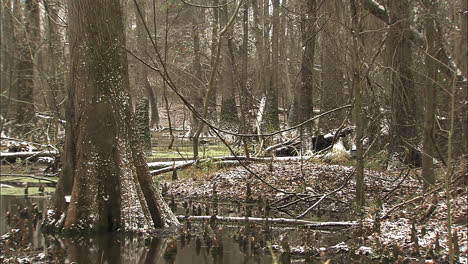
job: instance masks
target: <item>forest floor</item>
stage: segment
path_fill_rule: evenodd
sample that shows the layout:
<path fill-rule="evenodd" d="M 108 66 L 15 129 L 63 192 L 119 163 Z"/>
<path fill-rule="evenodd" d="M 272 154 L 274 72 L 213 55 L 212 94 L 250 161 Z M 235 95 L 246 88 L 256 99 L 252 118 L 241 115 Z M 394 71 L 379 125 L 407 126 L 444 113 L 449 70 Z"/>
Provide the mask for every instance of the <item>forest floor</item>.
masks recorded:
<path fill-rule="evenodd" d="M 267 204 L 278 217 L 294 218 L 303 213 L 312 205 L 318 202 L 317 206 L 304 216 L 304 220 L 337 221 L 360 221 L 362 227 L 356 248 L 342 243 L 321 251 L 338 251 L 343 254 L 368 254 L 373 263 L 445 263 L 447 255 L 447 210 L 446 195 L 442 182 L 429 192 L 423 193 L 420 173 L 417 169 L 381 172 L 372 170 L 365 170 L 366 206 L 361 214 L 356 214 L 353 205 L 355 190 L 354 172 L 352 167 L 305 161 L 287 161 L 270 163 L 255 163 L 247 166 L 255 173 L 255 177 L 242 167 L 227 168 L 202 174 L 196 169 L 183 173 L 177 181 L 162 180 L 168 195 L 193 200 L 211 200 L 215 199 L 243 204 L 249 200 L 247 189 L 250 189 L 250 202 Z M 467 202 L 468 194 L 466 186 L 468 177 L 463 165 L 456 170 L 452 178 L 451 190 L 452 230 L 457 238 L 454 244 L 460 263 L 467 263 L 468 242 L 467 217 L 468 213 Z M 363 253 L 356 249 L 364 247 L 367 253 Z"/>

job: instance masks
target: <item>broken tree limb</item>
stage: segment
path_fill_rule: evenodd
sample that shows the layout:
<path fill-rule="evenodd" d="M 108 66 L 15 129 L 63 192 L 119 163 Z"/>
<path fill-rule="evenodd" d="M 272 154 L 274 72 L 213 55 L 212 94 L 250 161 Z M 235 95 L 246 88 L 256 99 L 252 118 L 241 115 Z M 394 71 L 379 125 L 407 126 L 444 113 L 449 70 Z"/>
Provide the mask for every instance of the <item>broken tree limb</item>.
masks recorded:
<path fill-rule="evenodd" d="M 309 228 L 318 229 L 341 228 L 346 228 L 353 227 L 359 224 L 356 222 L 322 222 L 303 220 L 284 218 L 267 218 L 245 217 L 235 217 L 213 216 L 186 216 L 180 215 L 176 217 L 180 220 L 200 221 L 207 220 L 212 220 L 213 218 L 217 221 L 236 222 L 249 222 L 264 223 L 266 222 L 278 224 L 301 225 Z"/>

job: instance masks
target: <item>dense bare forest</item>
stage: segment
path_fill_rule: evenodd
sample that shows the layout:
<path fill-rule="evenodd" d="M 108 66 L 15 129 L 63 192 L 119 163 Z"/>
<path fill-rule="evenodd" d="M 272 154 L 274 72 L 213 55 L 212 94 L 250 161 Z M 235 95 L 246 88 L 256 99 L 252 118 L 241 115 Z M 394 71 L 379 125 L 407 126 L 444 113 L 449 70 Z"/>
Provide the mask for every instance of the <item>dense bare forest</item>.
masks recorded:
<path fill-rule="evenodd" d="M 200 256 L 200 245 L 212 255 L 196 263 L 226 263 L 229 254 L 240 263 L 428 263 L 465 263 L 468 251 L 466 168 L 467 154 L 468 0 L 183 0 L 1 0 L 0 78 L 1 188 L 1 260 L 6 263 L 53 262 L 98 262 L 98 253 L 78 254 L 93 246 L 108 262 L 155 263 L 162 257 L 167 263 L 193 263 L 184 254 L 193 248 Z M 100 233 L 86 243 L 61 242 L 54 236 L 64 233 L 78 235 Z M 108 249 L 116 232 L 120 235 L 118 255 Z M 144 234 L 145 239 L 132 239 L 134 233 Z M 161 228 L 170 229 L 170 235 L 160 234 Z M 32 241 L 37 235 L 47 242 Z M 14 201 L 20 195 L 28 202 Z"/>

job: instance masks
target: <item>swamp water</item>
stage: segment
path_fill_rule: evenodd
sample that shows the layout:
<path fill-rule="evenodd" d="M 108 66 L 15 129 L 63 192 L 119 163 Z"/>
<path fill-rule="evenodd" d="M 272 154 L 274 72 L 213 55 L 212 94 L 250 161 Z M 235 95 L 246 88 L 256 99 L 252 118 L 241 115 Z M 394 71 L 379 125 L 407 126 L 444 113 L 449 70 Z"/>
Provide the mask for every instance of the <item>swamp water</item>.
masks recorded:
<path fill-rule="evenodd" d="M 12 252 L 9 246 L 1 245 L 0 256 L 4 257 L 3 261 L 13 257 L 18 258 L 26 258 L 34 263 L 137 263 L 222 264 L 266 264 L 274 263 L 273 257 L 278 259 L 279 263 L 323 263 L 326 257 L 318 258 L 318 254 L 314 253 L 315 257 L 306 261 L 305 256 L 293 253 L 291 258 L 282 256 L 281 252 L 277 251 L 273 255 L 266 249 L 265 236 L 274 245 L 270 248 L 278 248 L 278 245 L 291 247 L 291 252 L 300 251 L 304 241 L 312 236 L 315 242 L 313 248 L 329 247 L 339 243 L 350 236 L 349 231 L 339 232 L 316 231 L 301 229 L 258 225 L 234 224 L 219 222 L 212 230 L 208 223 L 192 222 L 189 228 L 184 221 L 182 232 L 172 233 L 168 232 L 154 234 L 150 236 L 131 236 L 119 234 L 98 234 L 93 236 L 75 237 L 44 235 L 40 230 L 41 220 L 46 212 L 48 197 L 44 196 L 14 196 L 0 195 L 0 235 L 15 233 L 9 238 L 17 243 Z M 238 205 L 226 205 L 219 204 L 219 215 L 226 216 L 241 216 Z M 186 214 L 189 206 L 178 203 L 176 214 Z M 259 216 L 260 212 L 253 211 L 253 216 Z M 340 261 L 332 263 L 349 263 Z M 264 232 L 266 227 L 270 232 Z"/>

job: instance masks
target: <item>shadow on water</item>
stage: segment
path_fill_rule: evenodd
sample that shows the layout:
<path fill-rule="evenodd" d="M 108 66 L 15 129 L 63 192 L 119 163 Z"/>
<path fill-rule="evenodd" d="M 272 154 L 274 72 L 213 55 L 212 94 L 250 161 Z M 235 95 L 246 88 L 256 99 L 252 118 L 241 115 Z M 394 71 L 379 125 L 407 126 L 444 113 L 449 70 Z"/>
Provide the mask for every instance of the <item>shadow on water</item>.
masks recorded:
<path fill-rule="evenodd" d="M 276 251 L 276 256 L 281 263 L 292 263 L 288 253 L 285 257 L 284 248 L 289 249 L 289 245 L 304 245 L 304 241 L 313 237 L 313 247 L 317 248 L 334 245 L 342 240 L 343 234 L 327 232 L 323 233 L 287 228 L 274 228 L 270 226 L 245 224 L 241 225 L 215 224 L 207 222 L 189 224 L 185 223 L 180 233 L 160 233 L 149 236 L 137 235 L 132 236 L 120 234 L 101 234 L 85 237 L 74 237 L 43 235 L 40 229 L 41 220 L 46 212 L 47 202 L 47 197 L 0 196 L 1 203 L 0 212 L 0 229 L 2 236 L 0 240 L 0 255 L 5 259 L 25 257 L 31 258 L 33 263 L 152 263 L 187 264 L 191 263 L 210 264 L 268 264 L 273 263 L 273 258 L 268 249 L 267 241 L 283 247 L 283 253 Z M 220 205 L 219 212 L 234 213 L 235 209 L 224 209 Z M 319 261 L 313 262 L 295 259 L 293 263 L 322 263 Z M 183 209 L 183 204 L 178 206 Z M 197 208 L 197 213 L 201 210 Z"/>

